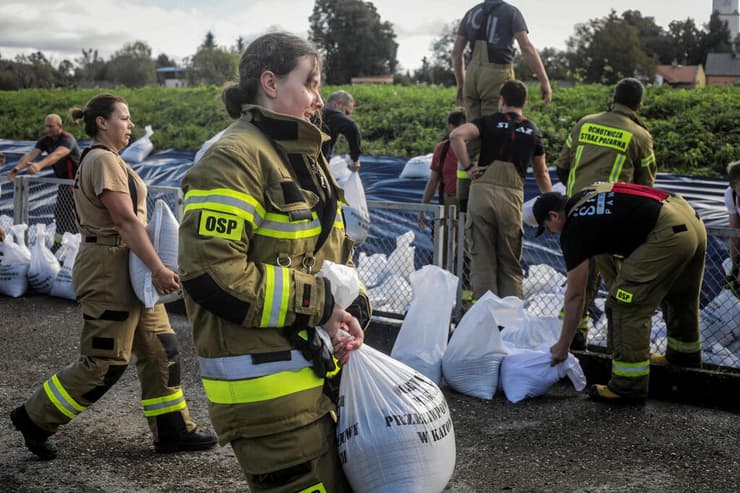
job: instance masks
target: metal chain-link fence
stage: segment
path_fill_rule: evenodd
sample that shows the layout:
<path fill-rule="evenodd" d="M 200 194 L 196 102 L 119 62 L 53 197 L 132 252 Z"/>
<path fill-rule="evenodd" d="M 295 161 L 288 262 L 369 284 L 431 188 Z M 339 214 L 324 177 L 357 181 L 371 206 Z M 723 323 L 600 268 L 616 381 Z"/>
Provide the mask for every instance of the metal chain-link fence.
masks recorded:
<path fill-rule="evenodd" d="M 58 236 L 65 232 L 77 233 L 74 205 L 72 198 L 72 190 L 73 180 L 43 177 L 25 176 L 17 176 L 12 183 L 7 182 L 7 177 L 0 177 L 3 181 L 3 198 L 8 197 L 7 193 L 13 196 L 13 211 L 8 210 L 7 206 L 0 209 L 0 214 L 12 215 L 16 224 L 24 223 L 30 226 L 37 223 L 48 224 L 55 222 Z M 182 192 L 179 187 L 157 186 L 148 187 L 147 202 L 147 209 L 150 217 L 157 199 L 163 199 L 179 221 L 182 215 Z"/>
<path fill-rule="evenodd" d="M 374 314 L 394 318 L 403 318 L 413 297 L 413 293 L 409 277 L 411 273 L 425 265 L 433 264 L 454 272 L 455 250 L 454 235 L 449 232 L 457 223 L 448 219 L 455 216 L 455 209 L 438 205 L 375 201 L 367 201 L 370 214 L 370 229 L 364 242 L 356 248 L 354 260 L 372 303 Z M 420 229 L 419 212 L 424 212 L 424 227 Z"/>

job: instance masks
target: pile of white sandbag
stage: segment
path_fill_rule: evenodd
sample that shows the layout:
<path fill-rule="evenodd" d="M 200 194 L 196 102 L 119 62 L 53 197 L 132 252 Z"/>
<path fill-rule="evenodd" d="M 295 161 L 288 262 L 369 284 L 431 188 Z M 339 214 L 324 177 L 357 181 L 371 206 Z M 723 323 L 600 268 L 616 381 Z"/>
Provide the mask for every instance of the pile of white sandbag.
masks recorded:
<path fill-rule="evenodd" d="M 71 270 L 76 254 L 76 248 L 65 250 L 65 242 L 56 255 L 50 250 L 53 245 L 56 228 L 55 224 L 34 224 L 30 230 L 26 224 L 13 224 L 12 218 L 2 216 L 0 223 L 6 231 L 6 236 L 0 247 L 2 254 L 0 258 L 0 294 L 13 297 L 23 296 L 29 289 L 39 293 L 74 299 L 74 294 L 71 290 Z M 68 259 L 69 287 L 71 295 L 58 288 L 64 283 L 65 269 L 60 263 L 65 252 L 71 252 Z M 66 242 L 79 244 L 80 235 L 65 234 Z M 28 247 L 26 237 L 27 230 L 29 234 Z"/>

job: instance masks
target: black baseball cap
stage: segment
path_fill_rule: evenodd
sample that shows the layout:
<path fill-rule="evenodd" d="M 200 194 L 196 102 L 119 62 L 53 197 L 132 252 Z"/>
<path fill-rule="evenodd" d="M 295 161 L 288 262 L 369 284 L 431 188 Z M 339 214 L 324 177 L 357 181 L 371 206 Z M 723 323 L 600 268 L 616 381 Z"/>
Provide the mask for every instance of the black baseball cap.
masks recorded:
<path fill-rule="evenodd" d="M 548 192 L 541 195 L 535 202 L 532 209 L 534 217 L 538 224 L 536 236 L 540 236 L 545 230 L 544 222 L 548 217 L 548 213 L 551 211 L 559 211 L 564 210 L 568 197 L 558 192 Z"/>

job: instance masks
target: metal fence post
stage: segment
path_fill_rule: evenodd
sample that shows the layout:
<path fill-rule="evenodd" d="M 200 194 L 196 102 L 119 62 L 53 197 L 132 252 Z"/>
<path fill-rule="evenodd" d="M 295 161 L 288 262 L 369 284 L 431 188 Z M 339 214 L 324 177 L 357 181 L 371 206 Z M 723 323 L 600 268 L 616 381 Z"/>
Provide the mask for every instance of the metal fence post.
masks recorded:
<path fill-rule="evenodd" d="M 25 176 L 16 176 L 13 181 L 14 185 L 14 220 L 15 224 L 28 223 L 28 204 L 29 198 L 27 181 L 29 177 Z"/>

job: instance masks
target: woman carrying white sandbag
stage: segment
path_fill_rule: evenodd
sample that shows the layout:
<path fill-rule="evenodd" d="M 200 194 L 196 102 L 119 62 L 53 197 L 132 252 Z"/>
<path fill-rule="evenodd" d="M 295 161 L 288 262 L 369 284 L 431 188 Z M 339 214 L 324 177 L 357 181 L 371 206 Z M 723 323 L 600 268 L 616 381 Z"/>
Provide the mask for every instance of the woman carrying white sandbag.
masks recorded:
<path fill-rule="evenodd" d="M 22 433 L 27 449 L 42 459 L 49 460 L 56 457 L 58 449 L 47 439 L 100 399 L 122 377 L 134 353 L 141 389 L 141 407 L 153 436 L 153 446 L 159 452 L 206 450 L 216 445 L 217 439 L 212 433 L 200 431 L 191 418 L 180 382 L 179 349 L 177 339 L 162 304 L 148 311 L 137 299 L 131 286 L 128 268 L 129 250 L 134 251 L 154 273 L 153 279 L 158 292 L 166 294 L 180 288 L 179 276 L 160 260 L 146 232 L 146 185 L 118 153 L 128 144 L 134 126 L 125 100 L 112 94 L 102 93 L 91 98 L 83 109 L 75 108 L 70 111 L 76 121 L 84 120 L 85 132 L 93 139 L 91 146 L 82 155 L 73 192 L 76 215 L 82 240 L 72 271 L 73 288 L 81 306 L 83 321 L 80 343 L 80 354 L 73 363 L 50 377 L 24 402 L 10 413 L 15 428 Z"/>

